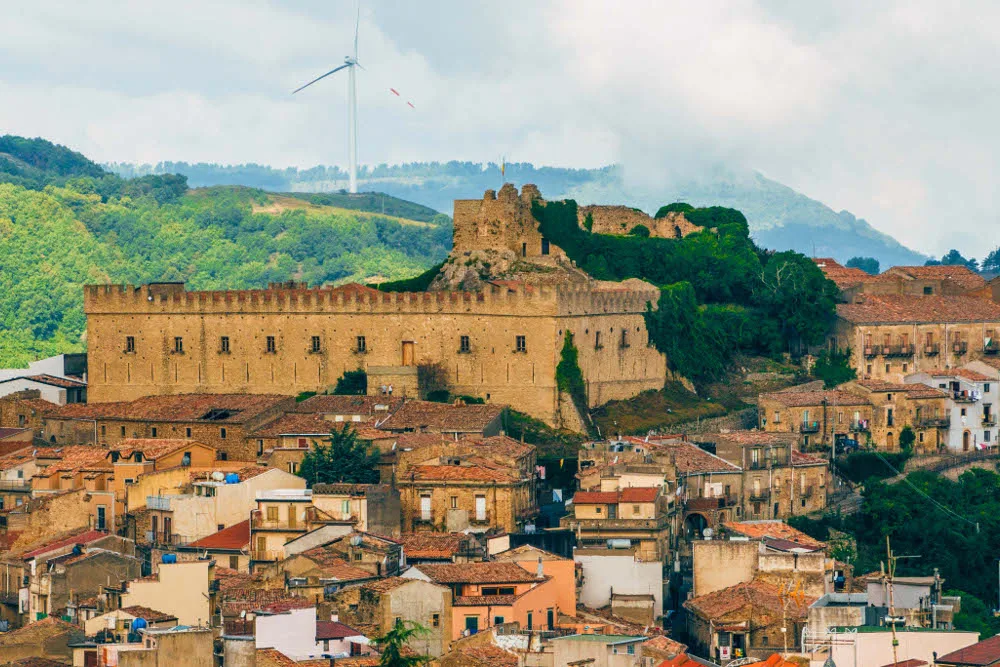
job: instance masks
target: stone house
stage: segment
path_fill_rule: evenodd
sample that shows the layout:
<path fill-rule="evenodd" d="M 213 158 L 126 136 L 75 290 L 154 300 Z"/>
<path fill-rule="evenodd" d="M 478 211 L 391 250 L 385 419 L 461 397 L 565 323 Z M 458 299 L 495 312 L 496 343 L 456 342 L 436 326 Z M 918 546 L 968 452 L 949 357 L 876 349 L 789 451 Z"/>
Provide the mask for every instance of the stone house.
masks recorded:
<path fill-rule="evenodd" d="M 906 375 L 930 369 L 954 367 L 1000 351 L 996 335 L 1000 330 L 1000 304 L 988 299 L 964 296 L 866 295 L 837 306 L 837 319 L 829 343 L 832 348 L 851 351 L 850 362 L 860 379 L 900 383 Z"/>
<path fill-rule="evenodd" d="M 427 629 L 427 633 L 415 638 L 410 646 L 418 653 L 436 658 L 444 654 L 452 640 L 452 592 L 449 587 L 420 579 L 406 578 L 396 576 L 382 579 L 344 590 L 337 594 L 333 602 L 341 619 L 349 625 L 371 627 L 375 635 L 382 636 L 392 628 L 396 619 L 419 624 Z"/>
<path fill-rule="evenodd" d="M 297 538 L 324 524 L 337 521 L 312 505 L 312 492 L 308 489 L 276 489 L 256 492 L 256 506 L 251 513 L 251 568 L 256 568 L 258 564 L 274 563 L 285 558 L 284 544 Z"/>
<path fill-rule="evenodd" d="M 0 397 L 0 427 L 9 428 L 29 428 L 38 436 L 42 435 L 44 424 L 44 417 L 60 407 L 57 403 L 41 398 L 41 393 L 38 389 L 32 390 L 31 389 L 13 393 Z"/>
<path fill-rule="evenodd" d="M 1000 407 L 1000 384 L 993 375 L 986 375 L 970 368 L 961 367 L 948 370 L 937 369 L 924 371 L 906 376 L 905 383 L 926 385 L 940 390 L 947 394 L 945 419 L 949 422 L 946 442 L 940 443 L 951 452 L 967 452 L 973 450 L 997 447 L 997 412 Z"/>
<path fill-rule="evenodd" d="M 401 542 L 386 537 L 358 531 L 339 537 L 320 547 L 332 555 L 338 556 L 353 566 L 380 577 L 395 576 L 400 573 L 404 560 Z"/>
<path fill-rule="evenodd" d="M 68 664 L 73 658 L 73 652 L 70 645 L 84 640 L 83 628 L 66 622 L 55 617 L 48 617 L 12 631 L 0 634 L 0 659 L 14 663 L 22 659 L 42 659 L 54 661 L 58 664 Z"/>
<path fill-rule="evenodd" d="M 642 560 L 667 562 L 670 553 L 671 527 L 668 515 L 663 511 L 665 504 L 660 487 L 630 487 L 617 491 L 579 491 L 572 497 L 573 513 L 560 519 L 560 528 L 575 531 L 578 546 L 602 547 L 613 542 L 627 548 L 633 548 Z"/>
<path fill-rule="evenodd" d="M 319 444 L 328 445 L 333 431 L 339 431 L 346 426 L 350 427 L 358 441 L 381 451 L 390 451 L 395 439 L 393 434 L 374 428 L 367 423 L 350 424 L 338 423 L 316 414 L 288 413 L 250 433 L 249 438 L 256 448 L 258 460 L 270 466 L 296 473 L 305 455 Z"/>
<path fill-rule="evenodd" d="M 834 444 L 842 440 L 856 440 L 863 444 L 870 429 L 873 407 L 863 395 L 838 389 L 812 391 L 785 391 L 760 394 L 758 400 L 759 428 L 769 433 L 794 433 L 800 451 L 829 451 Z"/>
<path fill-rule="evenodd" d="M 881 295 L 926 296 L 970 296 L 992 298 L 987 289 L 983 277 L 963 266 L 938 265 L 934 266 L 900 266 L 892 267 L 877 275 L 871 275 L 860 269 L 845 267 L 830 258 L 814 258 L 815 262 L 829 279 L 833 281 L 841 291 L 842 300 L 848 303 L 865 294 Z"/>
<path fill-rule="evenodd" d="M 291 409 L 295 403 L 294 397 L 274 394 L 202 394 L 146 395 L 131 401 L 67 405 L 45 418 L 44 437 L 52 443 L 65 444 L 99 444 L 110 447 L 125 439 L 138 438 L 194 440 L 214 448 L 222 460 L 255 461 L 257 457 L 256 445 L 249 435 L 261 426 Z"/>
<path fill-rule="evenodd" d="M 356 530 L 394 537 L 400 536 L 400 515 L 401 507 L 399 490 L 390 484 L 351 484 L 347 483 L 325 484 L 312 485 L 313 505 L 337 520 L 352 523 Z"/>
<path fill-rule="evenodd" d="M 507 623 L 517 623 L 522 630 L 555 629 L 560 610 L 557 600 L 564 596 L 557 590 L 564 584 L 561 580 L 544 575 L 540 564 L 533 573 L 513 562 L 486 562 L 459 564 L 423 564 L 412 567 L 403 574 L 404 578 L 420 579 L 449 587 L 452 592 L 452 622 L 450 639 L 454 640 L 464 635 L 473 634 Z M 567 609 L 564 613 L 575 613 Z"/>
<path fill-rule="evenodd" d="M 38 606 L 32 608 L 32 615 L 42 614 L 64 616 L 66 607 L 73 601 L 100 594 L 106 586 L 119 586 L 123 583 L 140 577 L 142 573 L 141 560 L 135 556 L 135 545 L 129 541 L 123 542 L 119 538 L 114 540 L 104 539 L 102 543 L 112 542 L 103 547 L 92 546 L 84 547 L 75 546 L 71 553 L 47 559 L 43 571 L 37 568 L 29 583 L 29 593 Z M 115 546 L 118 550 L 111 550 L 107 546 Z"/>
<path fill-rule="evenodd" d="M 647 640 L 647 636 L 591 634 L 578 634 L 553 638 L 553 663 L 561 665 L 586 665 L 594 667 L 637 667 L 642 664 L 643 652 L 643 643 Z"/>
<path fill-rule="evenodd" d="M 402 533 L 399 537 L 407 565 L 414 565 L 425 563 L 459 563 L 485 560 L 486 550 L 483 544 L 478 540 L 476 535 L 457 532 L 446 533 L 428 532 L 418 532 L 416 533 Z"/>
<path fill-rule="evenodd" d="M 785 594 L 778 587 L 757 580 L 753 580 L 689 599 L 683 605 L 686 611 L 687 635 L 689 644 L 703 655 L 708 655 L 712 660 L 722 663 L 735 659 L 750 657 L 762 660 L 776 651 L 783 650 L 787 640 L 787 651 L 798 652 L 803 628 L 807 625 L 808 608 L 817 598 L 795 593 Z"/>
<path fill-rule="evenodd" d="M 903 384 L 874 380 L 858 380 L 845 385 L 846 389 L 864 396 L 873 407 L 869 431 L 872 444 L 879 448 L 894 451 L 898 449 L 900 431 L 908 425 L 916 436 L 915 448 L 919 451 L 934 452 L 947 441 L 950 424 L 947 405 L 947 395 L 944 391 L 919 383 Z"/>
<path fill-rule="evenodd" d="M 355 587 L 368 582 L 378 580 L 380 576 L 372 572 L 372 568 L 362 568 L 347 560 L 343 553 L 321 546 L 298 553 L 265 568 L 268 574 L 274 572 L 284 579 L 285 588 L 291 594 L 319 602 L 334 595 L 345 588 Z"/>

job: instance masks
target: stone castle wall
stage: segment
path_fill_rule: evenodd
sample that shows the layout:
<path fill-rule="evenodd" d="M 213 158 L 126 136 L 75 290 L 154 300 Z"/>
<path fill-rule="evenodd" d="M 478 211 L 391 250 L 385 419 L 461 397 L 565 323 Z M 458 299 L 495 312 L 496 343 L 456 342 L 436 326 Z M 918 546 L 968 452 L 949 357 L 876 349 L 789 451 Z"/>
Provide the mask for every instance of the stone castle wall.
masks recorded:
<path fill-rule="evenodd" d="M 661 218 L 654 218 L 640 210 L 618 205 L 610 206 L 592 205 L 578 208 L 578 223 L 584 228 L 589 215 L 591 222 L 591 232 L 599 234 L 616 235 L 628 235 L 638 224 L 648 228 L 652 237 L 669 238 L 681 238 L 704 229 L 688 221 L 681 212 L 672 212 Z"/>
<path fill-rule="evenodd" d="M 560 258 L 566 256 L 561 249 L 544 241 L 531 211 L 533 201 L 542 199 L 537 187 L 530 185 L 523 186 L 520 195 L 513 185 L 508 183 L 503 185 L 498 193 L 488 189 L 481 200 L 456 200 L 454 205 L 453 228 L 453 254 L 476 250 L 512 250 L 518 257 L 529 258 L 536 261 L 545 258 Z"/>

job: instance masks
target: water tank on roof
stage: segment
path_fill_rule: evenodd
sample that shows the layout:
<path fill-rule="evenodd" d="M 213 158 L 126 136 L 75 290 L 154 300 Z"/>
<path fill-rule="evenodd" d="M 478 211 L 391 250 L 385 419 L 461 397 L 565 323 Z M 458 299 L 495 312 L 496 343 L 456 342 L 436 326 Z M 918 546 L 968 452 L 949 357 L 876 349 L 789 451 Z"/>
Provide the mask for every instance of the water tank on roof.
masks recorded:
<path fill-rule="evenodd" d="M 225 477 L 224 473 L 220 471 L 214 471 L 211 476 L 212 480 L 219 482 L 223 481 Z"/>
<path fill-rule="evenodd" d="M 608 539 L 606 543 L 608 549 L 627 549 L 631 548 L 631 539 Z"/>
<path fill-rule="evenodd" d="M 239 475 L 236 473 L 227 473 L 224 478 L 226 484 L 235 484 L 239 483 Z"/>
<path fill-rule="evenodd" d="M 146 620 L 142 618 L 134 618 L 131 623 L 131 630 L 134 632 L 147 627 L 148 624 Z"/>
<path fill-rule="evenodd" d="M 162 555 L 161 562 L 164 564 L 175 564 L 177 561 L 177 556 L 178 555 L 174 554 L 167 553 Z"/>

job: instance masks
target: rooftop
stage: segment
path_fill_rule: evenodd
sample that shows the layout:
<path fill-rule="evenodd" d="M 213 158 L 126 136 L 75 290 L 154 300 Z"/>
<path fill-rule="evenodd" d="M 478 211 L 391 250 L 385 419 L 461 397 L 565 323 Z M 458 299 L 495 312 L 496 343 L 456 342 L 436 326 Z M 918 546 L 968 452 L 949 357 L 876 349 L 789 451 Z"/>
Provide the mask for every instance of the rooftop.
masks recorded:
<path fill-rule="evenodd" d="M 937 658 L 937 664 L 987 666 L 1000 661 L 1000 635 L 995 636 Z"/>
<path fill-rule="evenodd" d="M 823 405 L 852 406 L 868 405 L 866 398 L 860 395 L 846 391 L 834 389 L 835 390 L 783 392 L 772 392 L 759 395 L 761 400 L 773 401 L 788 407 L 810 407 Z"/>
<path fill-rule="evenodd" d="M 408 469 L 405 475 L 414 480 L 452 481 L 474 481 L 504 483 L 514 482 L 515 478 L 504 469 L 472 464 L 474 465 L 417 465 Z"/>
<path fill-rule="evenodd" d="M 675 460 L 678 473 L 686 475 L 717 472 L 721 473 L 741 471 L 739 467 L 690 443 L 677 441 L 670 441 L 659 443 L 658 448 L 669 453 Z"/>
<path fill-rule="evenodd" d="M 785 605 L 778 587 L 756 580 L 746 583 L 742 583 L 687 600 L 684 604 L 685 608 L 701 617 L 715 621 L 745 610 L 753 615 L 753 619 L 763 623 L 767 617 L 781 617 Z M 809 605 L 815 602 L 815 598 L 805 598 L 803 606 L 788 605 L 787 613 L 790 619 L 805 619 Z"/>
<path fill-rule="evenodd" d="M 310 436 L 328 438 L 334 430 L 339 431 L 346 426 L 352 425 L 352 422 L 337 422 L 324 418 L 321 414 L 309 413 L 287 413 L 253 431 L 250 437 L 263 438 L 275 438 L 281 436 Z"/>
<path fill-rule="evenodd" d="M 386 416 L 399 407 L 403 399 L 384 396 L 334 395 L 315 395 L 297 404 L 295 408 L 295 412 L 350 416 L 369 416 L 373 415 Z"/>
<path fill-rule="evenodd" d="M 886 270 L 881 276 L 889 274 L 896 274 L 913 279 L 932 280 L 947 280 L 964 289 L 972 290 L 982 288 L 985 284 L 985 279 L 977 273 L 962 265 L 934 265 L 930 266 L 896 266 Z"/>
<path fill-rule="evenodd" d="M 950 369 L 934 369 L 918 371 L 916 374 L 923 373 L 935 378 L 942 378 L 959 377 L 976 382 L 988 382 L 993 379 L 988 376 L 968 368 L 958 367 Z"/>
<path fill-rule="evenodd" d="M 425 575 L 434 582 L 443 584 L 456 583 L 467 583 L 471 584 L 488 583 L 532 583 L 540 581 L 538 577 L 513 562 L 475 562 L 462 564 L 443 563 L 439 564 L 420 564 L 413 568 Z"/>
<path fill-rule="evenodd" d="M 427 430 L 447 432 L 461 432 L 470 433 L 481 432 L 500 416 L 503 409 L 501 406 L 486 404 L 455 405 L 425 401 L 408 401 L 387 419 L 378 423 L 380 429 L 392 431 L 420 431 Z"/>
<path fill-rule="evenodd" d="M 400 538 L 406 557 L 413 559 L 450 559 L 466 545 L 475 539 L 463 533 L 440 533 L 423 532 L 419 533 L 403 533 Z"/>
<path fill-rule="evenodd" d="M 249 519 L 202 538 L 193 542 L 188 546 L 203 549 L 241 550 L 250 543 L 250 523 Z"/>
<path fill-rule="evenodd" d="M 589 504 L 647 503 L 655 502 L 660 493 L 660 487 L 629 487 L 619 491 L 605 492 L 596 492 L 578 491 L 573 497 L 574 505 Z"/>
<path fill-rule="evenodd" d="M 92 530 L 86 530 L 81 532 L 54 540 L 35 547 L 31 550 L 23 554 L 23 559 L 28 560 L 44 554 L 67 546 L 86 545 L 99 539 L 106 537 L 108 533 L 102 531 Z"/>
<path fill-rule="evenodd" d="M 71 404 L 62 407 L 51 416 L 63 419 L 113 419 L 127 421 L 187 422 L 202 422 L 226 424 L 244 423 L 271 409 L 295 400 L 287 396 L 271 394 L 179 394 L 149 396 L 126 402 Z"/>
<path fill-rule="evenodd" d="M 325 621 L 321 620 L 316 622 L 316 640 L 319 641 L 331 639 L 343 639 L 349 637 L 354 637 L 362 635 L 361 632 L 345 624 L 335 621 Z"/>
<path fill-rule="evenodd" d="M 210 447 L 191 439 L 157 439 L 129 438 L 120 441 L 111 448 L 127 458 L 140 451 L 144 458 L 154 460 L 185 448 L 195 446 Z"/>
<path fill-rule="evenodd" d="M 842 319 L 855 324 L 905 324 L 928 323 L 1000 322 L 1000 304 L 988 299 L 962 296 L 861 295 L 853 303 L 836 305 L 837 315 Z"/>
<path fill-rule="evenodd" d="M 783 521 L 777 520 L 761 520 L 757 521 L 727 522 L 723 526 L 732 532 L 755 539 L 769 538 L 789 541 L 804 546 L 812 548 L 825 548 L 825 544 L 794 528 Z"/>
<path fill-rule="evenodd" d="M 134 605 L 125 607 L 120 610 L 136 618 L 142 618 L 149 622 L 155 623 L 171 621 L 177 621 L 177 617 L 172 615 L 139 605 Z"/>
<path fill-rule="evenodd" d="M 940 390 L 921 383 L 910 383 L 906 384 L 892 383 L 879 380 L 869 380 L 865 379 L 853 381 L 855 384 L 872 392 L 892 392 L 905 393 L 908 398 L 944 398 L 948 395 Z"/>

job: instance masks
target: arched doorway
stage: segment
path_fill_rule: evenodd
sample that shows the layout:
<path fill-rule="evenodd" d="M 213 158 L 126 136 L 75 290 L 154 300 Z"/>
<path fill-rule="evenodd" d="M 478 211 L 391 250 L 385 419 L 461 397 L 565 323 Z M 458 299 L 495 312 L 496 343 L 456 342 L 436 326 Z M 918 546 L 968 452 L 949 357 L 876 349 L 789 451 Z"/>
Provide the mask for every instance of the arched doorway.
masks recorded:
<path fill-rule="evenodd" d="M 970 433 L 968 430 L 964 430 L 962 437 L 962 447 L 965 452 L 969 451 L 970 447 Z"/>
<path fill-rule="evenodd" d="M 688 538 L 698 538 L 702 537 L 703 530 L 708 527 L 708 520 L 703 515 L 696 513 L 691 513 L 685 520 L 685 525 L 687 532 Z"/>
<path fill-rule="evenodd" d="M 892 432 L 887 432 L 886 437 L 886 443 L 887 449 L 892 450 L 894 447 L 894 436 Z"/>

